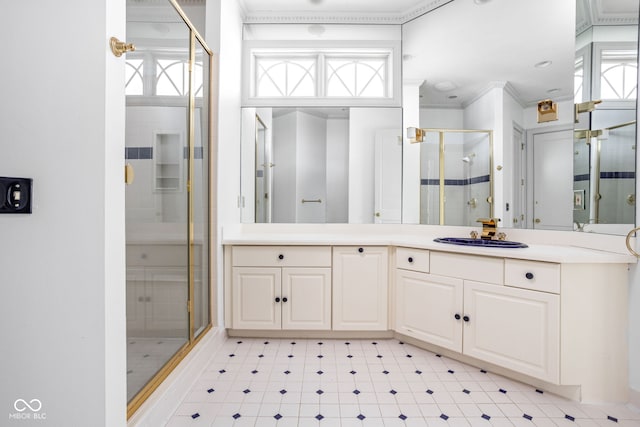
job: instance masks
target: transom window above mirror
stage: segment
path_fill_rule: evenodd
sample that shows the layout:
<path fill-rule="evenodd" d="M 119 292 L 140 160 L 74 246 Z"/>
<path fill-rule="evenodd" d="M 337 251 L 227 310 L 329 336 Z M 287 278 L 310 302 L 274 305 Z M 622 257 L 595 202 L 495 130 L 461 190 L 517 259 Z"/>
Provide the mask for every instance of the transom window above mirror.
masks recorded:
<path fill-rule="evenodd" d="M 391 82 L 392 50 L 388 49 L 357 51 L 336 51 L 324 49 L 318 51 L 278 52 L 270 49 L 269 52 L 254 50 L 251 54 L 252 58 L 250 98 L 257 99 L 280 98 L 341 98 L 345 100 L 354 98 L 387 99 L 393 97 L 393 90 Z"/>

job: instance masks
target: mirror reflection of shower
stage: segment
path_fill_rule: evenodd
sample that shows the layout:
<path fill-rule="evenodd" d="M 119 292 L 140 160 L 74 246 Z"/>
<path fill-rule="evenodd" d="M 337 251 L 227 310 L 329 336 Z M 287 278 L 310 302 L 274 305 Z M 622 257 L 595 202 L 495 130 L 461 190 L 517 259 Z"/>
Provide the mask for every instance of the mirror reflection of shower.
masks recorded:
<path fill-rule="evenodd" d="M 475 158 L 475 153 L 472 152 L 466 156 L 465 156 L 461 159 L 464 163 L 471 164 L 473 160 L 474 156 Z"/>
<path fill-rule="evenodd" d="M 420 224 L 449 225 L 451 224 L 475 226 L 477 218 L 493 215 L 492 140 L 492 131 L 488 130 L 419 128 L 409 128 L 408 133 L 410 140 L 414 134 L 416 142 L 421 142 L 420 167 Z"/>
<path fill-rule="evenodd" d="M 472 167 L 473 161 L 476 155 L 473 151 L 465 156 L 461 159 L 464 164 L 465 168 L 465 174 L 464 178 L 468 183 L 472 177 Z M 467 205 L 470 210 L 477 208 L 477 199 L 473 195 L 472 189 L 470 185 L 466 185 L 466 195 Z M 468 213 L 471 215 L 471 212 Z"/>

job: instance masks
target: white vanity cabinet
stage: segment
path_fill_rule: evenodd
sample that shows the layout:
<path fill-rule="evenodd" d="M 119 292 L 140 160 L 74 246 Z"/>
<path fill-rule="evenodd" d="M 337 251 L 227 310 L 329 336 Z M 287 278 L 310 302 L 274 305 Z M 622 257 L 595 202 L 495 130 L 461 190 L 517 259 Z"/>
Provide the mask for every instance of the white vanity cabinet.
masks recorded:
<path fill-rule="evenodd" d="M 403 264 L 405 256 L 398 253 L 396 261 L 396 278 L 396 331 L 438 346 L 511 369 L 527 375 L 557 384 L 559 377 L 559 295 L 505 286 L 505 260 L 498 258 L 436 252 L 431 252 L 430 257 L 430 270 L 432 274 L 416 271 L 411 265 Z M 540 263 L 511 265 L 507 259 L 509 267 L 517 267 L 507 278 L 506 284 L 514 283 L 521 287 L 520 269 L 527 270 L 521 274 L 525 280 L 540 276 L 545 289 L 552 287 L 550 271 L 557 267 L 555 282 L 559 283 L 559 265 L 550 263 L 551 269 L 544 269 L 547 263 Z M 526 279 L 528 273 L 532 278 Z"/>
<path fill-rule="evenodd" d="M 430 252 L 425 250 L 406 248 L 396 248 L 395 263 L 396 267 L 395 284 L 396 289 L 395 308 L 395 327 L 396 331 L 429 343 L 458 352 L 462 352 L 462 328 L 460 322 L 462 314 L 463 290 L 463 281 L 460 279 L 429 274 L 429 268 Z"/>
<path fill-rule="evenodd" d="M 331 247 L 318 247 L 234 246 L 232 250 L 232 323 L 234 329 L 287 330 L 331 330 Z"/>
<path fill-rule="evenodd" d="M 483 283 L 464 281 L 464 337 L 463 354 L 470 356 L 555 384 L 559 384 L 559 313 L 559 295 Z"/>
<path fill-rule="evenodd" d="M 333 330 L 368 331 L 385 331 L 389 329 L 388 322 L 388 248 L 373 246 L 342 246 L 333 248 Z"/>

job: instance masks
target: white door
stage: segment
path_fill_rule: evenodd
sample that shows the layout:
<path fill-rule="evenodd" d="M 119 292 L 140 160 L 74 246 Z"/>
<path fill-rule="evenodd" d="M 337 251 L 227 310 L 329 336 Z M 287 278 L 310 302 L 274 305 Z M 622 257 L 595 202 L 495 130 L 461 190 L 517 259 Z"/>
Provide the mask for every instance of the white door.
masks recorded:
<path fill-rule="evenodd" d="M 401 223 L 402 215 L 402 194 L 399 190 L 402 186 L 402 137 L 397 130 L 392 129 L 390 130 L 380 130 L 376 132 L 375 139 L 375 178 L 374 223 Z"/>
<path fill-rule="evenodd" d="M 573 159 L 573 130 L 568 130 L 555 131 L 533 134 L 533 228 L 538 229 L 563 230 L 573 230 L 573 162 L 567 159 Z"/>
<path fill-rule="evenodd" d="M 333 330 L 388 330 L 387 316 L 388 305 L 388 249 L 384 247 L 342 247 L 333 249 Z"/>
<path fill-rule="evenodd" d="M 557 384 L 559 380 L 559 295 L 475 282 L 465 282 L 464 301 L 464 310 L 468 320 L 464 321 L 464 354 L 502 366 L 542 380 Z"/>
<path fill-rule="evenodd" d="M 281 299 L 281 278 L 282 274 L 280 268 L 264 268 L 238 267 L 233 269 L 232 295 L 233 315 L 233 329 L 281 329 L 281 310 L 282 306 Z"/>
<path fill-rule="evenodd" d="M 284 268 L 282 275 L 282 329 L 331 330 L 331 268 Z"/>
<path fill-rule="evenodd" d="M 458 352 L 462 352 L 463 280 L 398 269 L 396 278 L 397 294 L 396 307 L 396 331 L 427 342 Z"/>

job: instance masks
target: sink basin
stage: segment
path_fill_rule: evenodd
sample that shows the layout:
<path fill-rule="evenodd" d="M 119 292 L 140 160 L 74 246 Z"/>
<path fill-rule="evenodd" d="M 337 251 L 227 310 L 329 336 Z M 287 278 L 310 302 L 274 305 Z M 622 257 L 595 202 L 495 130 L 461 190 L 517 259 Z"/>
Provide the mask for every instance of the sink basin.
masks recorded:
<path fill-rule="evenodd" d="M 433 240 L 436 242 L 458 245 L 466 246 L 487 247 L 510 248 L 527 248 L 528 245 L 518 242 L 502 240 L 484 240 L 477 238 L 475 239 L 471 238 L 449 237 L 445 237 L 443 238 L 437 238 Z"/>

